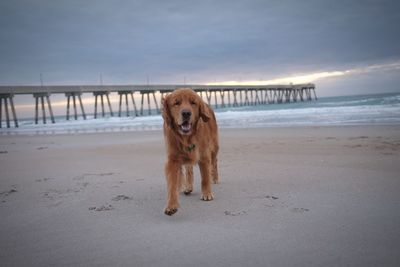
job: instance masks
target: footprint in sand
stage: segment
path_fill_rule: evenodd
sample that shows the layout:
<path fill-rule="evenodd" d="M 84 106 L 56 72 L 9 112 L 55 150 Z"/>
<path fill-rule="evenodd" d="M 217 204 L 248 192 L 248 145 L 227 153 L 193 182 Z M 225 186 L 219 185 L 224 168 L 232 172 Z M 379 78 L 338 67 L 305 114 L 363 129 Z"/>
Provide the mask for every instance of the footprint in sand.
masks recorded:
<path fill-rule="evenodd" d="M 63 198 L 65 194 L 66 193 L 60 190 L 53 189 L 49 189 L 45 192 L 44 192 L 41 194 L 43 198 L 47 199 L 52 201 L 58 199 Z"/>
<path fill-rule="evenodd" d="M 228 216 L 238 216 L 245 215 L 248 213 L 245 211 L 236 211 L 238 212 L 230 211 L 225 211 L 224 214 Z"/>
<path fill-rule="evenodd" d="M 266 196 L 265 197 L 265 198 L 270 199 L 276 200 L 279 199 L 278 197 L 274 196 L 270 195 L 272 196 L 268 195 Z"/>
<path fill-rule="evenodd" d="M 278 197 L 271 195 L 261 195 L 263 196 L 259 196 L 251 197 L 251 199 L 270 199 L 275 200 L 279 199 Z"/>
<path fill-rule="evenodd" d="M 114 207 L 110 204 L 105 204 L 107 205 L 102 205 L 98 207 L 94 206 L 89 208 L 90 211 L 109 211 L 114 209 Z M 132 200 L 134 198 L 124 195 L 119 195 L 111 199 L 113 201 Z"/>
<path fill-rule="evenodd" d="M 292 203 L 286 203 L 286 201 L 278 200 L 279 199 L 277 196 L 271 195 L 265 195 L 263 196 L 256 197 L 253 199 L 259 199 L 270 200 L 263 203 L 263 204 L 265 207 L 272 208 L 289 209 L 289 211 L 293 212 L 294 213 L 302 213 L 307 212 L 310 210 L 306 208 L 303 208 L 293 207 L 294 204 Z"/>
<path fill-rule="evenodd" d="M 82 187 L 77 187 L 64 189 L 60 190 L 56 189 L 47 189 L 45 192 L 41 193 L 42 198 L 52 201 L 54 201 L 60 199 L 71 197 L 75 196 L 76 194 L 81 192 L 85 190 L 84 186 L 80 186 Z"/>
<path fill-rule="evenodd" d="M 73 180 L 82 180 L 88 177 L 95 176 L 103 177 L 104 176 L 111 176 L 115 174 L 116 173 L 111 172 L 109 173 L 85 173 L 79 176 L 74 177 Z"/>
<path fill-rule="evenodd" d="M 338 140 L 338 138 L 334 137 L 326 137 L 325 140 Z"/>
<path fill-rule="evenodd" d="M 44 178 L 40 179 L 37 179 L 34 181 L 39 182 L 44 182 L 55 179 L 53 178 Z"/>
<path fill-rule="evenodd" d="M 13 193 L 19 192 L 14 188 L 11 189 L 7 191 L 0 192 L 1 202 L 4 203 L 6 202 L 5 198 L 9 196 L 11 194 L 15 194 Z"/>
<path fill-rule="evenodd" d="M 85 182 L 81 183 L 77 183 L 78 187 L 79 185 L 81 189 L 88 187 L 90 184 L 89 182 Z"/>
<path fill-rule="evenodd" d="M 353 148 L 360 148 L 364 146 L 360 144 L 355 144 L 353 145 L 344 145 L 344 147 Z"/>
<path fill-rule="evenodd" d="M 114 209 L 115 208 L 111 205 L 106 205 L 108 204 L 104 205 L 103 205 L 99 207 L 89 207 L 89 210 L 92 211 L 109 211 Z"/>
<path fill-rule="evenodd" d="M 119 195 L 117 196 L 113 198 L 112 197 L 112 201 L 116 201 L 127 200 L 131 200 L 134 198 L 124 195 Z"/>
<path fill-rule="evenodd" d="M 348 138 L 348 140 L 352 140 L 363 139 L 369 139 L 369 137 L 367 136 L 359 136 L 357 137 L 352 137 Z"/>
<path fill-rule="evenodd" d="M 0 192 L 0 196 L 7 196 L 14 193 L 19 192 L 14 188 L 11 189 L 11 190 Z"/>
<path fill-rule="evenodd" d="M 293 208 L 289 210 L 295 213 L 302 213 L 307 212 L 310 210 L 306 208 Z"/>

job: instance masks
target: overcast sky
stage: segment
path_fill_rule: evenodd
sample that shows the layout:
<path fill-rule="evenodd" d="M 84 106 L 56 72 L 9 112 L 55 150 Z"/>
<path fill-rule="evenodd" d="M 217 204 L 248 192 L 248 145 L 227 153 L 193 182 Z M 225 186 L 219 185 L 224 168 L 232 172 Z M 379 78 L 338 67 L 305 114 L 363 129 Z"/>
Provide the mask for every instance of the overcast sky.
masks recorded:
<path fill-rule="evenodd" d="M 254 0 L 192 1 L 141 0 L 119 1 L 102 0 L 96 1 L 84 0 L 15 0 L 0 2 L 0 84 L 40 84 L 40 72 L 45 84 L 98 84 L 101 72 L 104 84 L 145 84 L 149 78 L 150 83 L 184 83 L 207 83 L 232 81 L 243 82 L 272 80 L 314 74 L 310 79 L 316 83 L 321 95 L 350 94 L 377 92 L 400 91 L 400 1 L 337 0 L 287 1 Z"/>

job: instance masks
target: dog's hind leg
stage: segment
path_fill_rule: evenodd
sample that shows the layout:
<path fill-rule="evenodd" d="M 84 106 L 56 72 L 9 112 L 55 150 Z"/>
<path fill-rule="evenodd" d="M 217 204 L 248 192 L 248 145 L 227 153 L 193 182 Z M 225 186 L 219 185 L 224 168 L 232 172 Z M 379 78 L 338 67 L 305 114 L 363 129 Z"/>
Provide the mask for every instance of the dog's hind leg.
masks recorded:
<path fill-rule="evenodd" d="M 186 169 L 185 175 L 186 173 L 184 188 L 184 193 L 185 195 L 189 195 L 193 190 L 193 166 L 191 165 L 185 165 L 185 171 Z"/>
<path fill-rule="evenodd" d="M 211 155 L 211 174 L 212 180 L 214 184 L 218 184 L 219 182 L 218 167 L 218 163 L 217 154 L 216 152 L 212 152 Z"/>
<path fill-rule="evenodd" d="M 208 201 L 213 200 L 213 196 L 211 188 L 212 188 L 211 183 L 211 162 L 209 158 L 205 158 L 200 161 L 199 164 L 201 176 L 201 186 L 202 194 L 201 199 L 205 201 Z"/>

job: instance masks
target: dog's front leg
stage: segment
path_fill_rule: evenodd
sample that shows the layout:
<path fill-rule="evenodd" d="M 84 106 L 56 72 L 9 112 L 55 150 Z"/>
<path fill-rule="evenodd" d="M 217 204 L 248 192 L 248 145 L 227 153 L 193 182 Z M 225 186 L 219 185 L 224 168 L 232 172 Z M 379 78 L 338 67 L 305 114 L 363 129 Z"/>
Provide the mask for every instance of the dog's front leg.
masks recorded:
<path fill-rule="evenodd" d="M 209 201 L 214 199 L 211 188 L 211 177 L 210 173 L 211 169 L 210 170 L 211 160 L 208 158 L 203 158 L 199 163 L 200 170 L 201 176 L 201 186 L 202 194 L 201 199 L 205 201 Z"/>
<path fill-rule="evenodd" d="M 172 215 L 178 211 L 179 204 L 178 200 L 179 194 L 179 190 L 180 184 L 182 177 L 181 165 L 178 163 L 174 161 L 168 160 L 165 167 L 165 171 L 167 183 L 167 205 L 164 211 L 166 215 Z"/>
<path fill-rule="evenodd" d="M 189 195 L 193 190 L 193 166 L 191 165 L 187 165 L 185 166 L 186 174 L 185 186 L 184 193 L 185 195 Z"/>

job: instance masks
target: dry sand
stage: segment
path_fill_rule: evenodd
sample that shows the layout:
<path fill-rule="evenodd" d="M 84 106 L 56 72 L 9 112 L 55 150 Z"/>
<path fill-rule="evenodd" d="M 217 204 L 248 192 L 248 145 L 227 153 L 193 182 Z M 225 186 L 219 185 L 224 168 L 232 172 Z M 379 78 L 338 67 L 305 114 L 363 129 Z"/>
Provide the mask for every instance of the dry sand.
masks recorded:
<path fill-rule="evenodd" d="M 199 172 L 195 173 L 195 192 L 190 196 L 180 195 L 181 209 L 172 218 L 163 214 L 166 192 L 163 170 L 165 154 L 161 132 L 104 133 L 75 135 L 20 136 L 0 136 L 0 266 L 329 266 L 400 266 L 400 126 L 349 126 L 345 127 L 323 127 L 235 130 L 221 130 L 220 135 L 221 150 L 219 155 L 221 184 L 214 187 L 215 201 L 201 202 L 199 191 Z"/>

